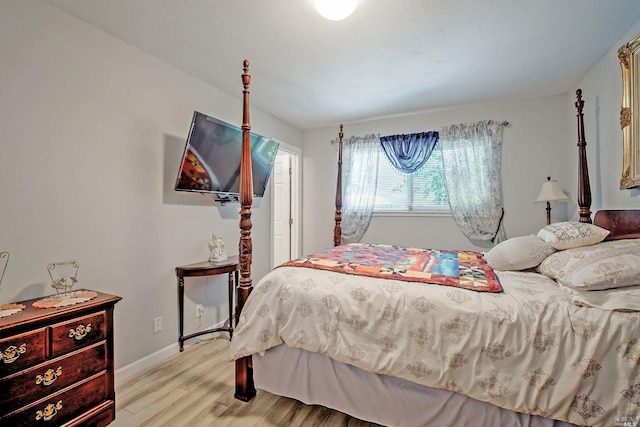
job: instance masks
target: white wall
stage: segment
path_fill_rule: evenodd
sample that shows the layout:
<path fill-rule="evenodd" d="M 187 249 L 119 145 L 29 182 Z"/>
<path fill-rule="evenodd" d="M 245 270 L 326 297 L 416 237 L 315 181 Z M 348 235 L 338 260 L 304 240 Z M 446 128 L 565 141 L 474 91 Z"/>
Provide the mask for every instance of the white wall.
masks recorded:
<path fill-rule="evenodd" d="M 46 267 L 48 263 L 76 258 L 80 262 L 79 286 L 123 296 L 115 311 L 116 344 L 116 365 L 117 369 L 176 343 L 178 332 L 175 266 L 206 260 L 209 255 L 208 243 L 212 232 L 223 233 L 228 254 L 237 254 L 239 207 L 236 203 L 223 208 L 214 203 L 212 197 L 173 192 L 172 187 L 194 109 L 237 125 L 241 123 L 242 57 L 229 66 L 238 70 L 238 91 L 232 97 L 99 30 L 41 1 L 0 1 L 0 166 L 0 250 L 10 251 L 11 259 L 2 286 L 1 303 L 51 294 Z M 226 277 L 187 279 L 187 332 L 226 320 Z M 268 191 L 263 199 L 254 200 L 254 281 L 267 272 L 269 267 L 269 230 L 271 197 Z M 253 131 L 301 147 L 301 132 L 264 112 L 252 108 Z M 193 305 L 197 302 L 209 307 L 201 325 L 196 322 Z M 152 322 L 155 316 L 163 316 L 164 330 L 154 336 Z"/>
<path fill-rule="evenodd" d="M 617 49 L 634 38 L 640 31 L 640 19 L 626 33 L 581 80 L 576 87 L 583 89 L 585 136 L 587 143 L 587 153 L 593 202 L 591 210 L 595 212 L 599 209 L 640 209 L 640 189 L 620 190 L 619 186 L 622 170 L 623 148 L 619 117 L 622 98 L 622 85 L 621 70 L 617 54 Z M 575 159 L 568 170 L 568 180 L 572 189 L 577 187 L 577 161 Z M 575 91 L 568 94 L 567 103 L 574 118 L 576 113 L 573 103 L 575 99 Z M 569 122 L 569 132 L 577 142 L 575 118 Z M 575 142 L 567 147 L 570 158 L 577 159 Z M 577 208 L 571 215 L 577 218 Z"/>
<path fill-rule="evenodd" d="M 558 180 L 560 186 L 567 191 L 566 170 L 567 159 L 566 142 L 567 111 L 565 94 L 551 97 L 513 101 L 499 101 L 486 104 L 363 122 L 345 124 L 345 140 L 351 135 L 374 133 L 385 135 L 436 130 L 446 125 L 490 119 L 510 121 L 510 126 L 504 129 L 502 170 L 505 211 L 505 226 L 508 237 L 512 237 L 534 233 L 546 224 L 545 204 L 533 204 L 543 182 L 548 175 Z M 338 130 L 337 126 L 303 131 L 304 151 L 304 252 L 308 253 L 333 245 L 334 207 L 336 167 L 334 147 L 329 142 L 337 138 Z M 461 233 L 451 216 L 439 217 L 374 217 L 363 241 L 447 249 L 483 249 L 470 241 Z M 554 203 L 551 220 L 566 220 L 567 205 L 563 203 Z"/>

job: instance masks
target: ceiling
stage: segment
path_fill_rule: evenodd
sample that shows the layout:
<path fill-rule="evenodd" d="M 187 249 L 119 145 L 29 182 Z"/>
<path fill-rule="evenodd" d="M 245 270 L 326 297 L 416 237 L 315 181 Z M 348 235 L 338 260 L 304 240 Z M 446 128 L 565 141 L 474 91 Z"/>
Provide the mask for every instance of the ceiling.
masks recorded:
<path fill-rule="evenodd" d="M 342 21 L 328 21 L 317 14 L 310 0 L 44 0 L 124 41 L 236 97 L 241 98 L 242 60 L 250 59 L 252 104 L 301 129 L 477 103 L 497 99 L 512 99 L 559 94 L 572 90 L 580 79 L 619 39 L 640 17 L 640 0 L 361 0 L 354 14 Z"/>

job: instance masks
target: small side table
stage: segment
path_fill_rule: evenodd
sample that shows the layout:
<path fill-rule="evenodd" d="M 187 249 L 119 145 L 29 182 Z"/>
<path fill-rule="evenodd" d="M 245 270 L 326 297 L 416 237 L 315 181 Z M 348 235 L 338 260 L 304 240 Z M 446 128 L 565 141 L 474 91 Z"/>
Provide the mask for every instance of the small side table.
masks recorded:
<path fill-rule="evenodd" d="M 189 339 L 197 336 L 214 332 L 224 331 L 229 332 L 231 339 L 233 334 L 233 305 L 235 285 L 238 283 L 238 272 L 239 258 L 236 254 L 235 256 L 230 256 L 227 260 L 218 262 L 211 262 L 207 261 L 176 267 L 176 273 L 178 280 L 179 324 L 179 338 L 180 352 L 184 351 L 184 342 Z M 184 277 L 210 276 L 228 273 L 228 292 L 229 326 L 225 327 L 213 328 L 197 332 L 184 336 Z"/>

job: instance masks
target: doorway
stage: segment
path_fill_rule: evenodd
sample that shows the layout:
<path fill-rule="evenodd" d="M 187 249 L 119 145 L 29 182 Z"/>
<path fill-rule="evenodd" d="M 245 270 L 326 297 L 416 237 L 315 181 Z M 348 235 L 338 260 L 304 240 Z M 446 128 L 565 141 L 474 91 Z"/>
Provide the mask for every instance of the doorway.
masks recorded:
<path fill-rule="evenodd" d="M 272 191 L 271 258 L 271 268 L 300 256 L 301 221 L 300 216 L 301 208 L 300 181 L 301 149 L 281 143 L 273 167 Z"/>

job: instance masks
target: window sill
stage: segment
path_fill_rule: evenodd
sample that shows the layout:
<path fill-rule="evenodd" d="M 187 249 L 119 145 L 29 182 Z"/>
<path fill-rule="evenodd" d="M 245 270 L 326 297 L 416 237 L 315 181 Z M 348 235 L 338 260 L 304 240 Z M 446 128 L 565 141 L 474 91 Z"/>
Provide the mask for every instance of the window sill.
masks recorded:
<path fill-rule="evenodd" d="M 450 217 L 452 216 L 450 211 L 378 211 L 373 213 L 373 217 Z"/>

